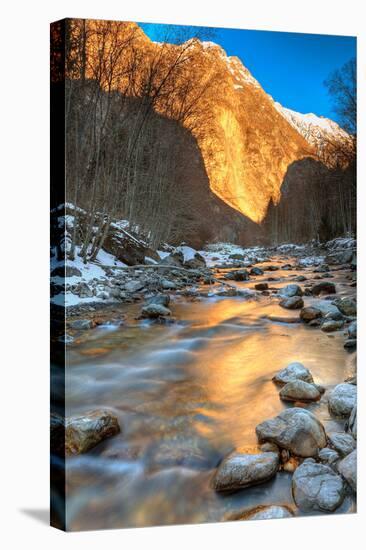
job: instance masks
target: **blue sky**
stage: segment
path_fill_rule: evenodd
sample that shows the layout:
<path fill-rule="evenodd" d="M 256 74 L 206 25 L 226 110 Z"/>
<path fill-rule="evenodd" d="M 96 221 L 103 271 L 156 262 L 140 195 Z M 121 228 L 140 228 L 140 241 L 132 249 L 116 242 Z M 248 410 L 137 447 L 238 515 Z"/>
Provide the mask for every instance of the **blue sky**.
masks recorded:
<path fill-rule="evenodd" d="M 306 34 L 232 29 L 214 29 L 213 41 L 221 45 L 228 55 L 237 55 L 265 90 L 284 106 L 303 113 L 313 112 L 336 120 L 336 116 L 332 109 L 332 101 L 323 83 L 329 74 L 356 55 L 356 38 L 343 36 Z M 164 26 L 149 24 L 140 24 L 152 40 L 161 40 Z M 188 33 L 195 27 L 188 27 Z"/>

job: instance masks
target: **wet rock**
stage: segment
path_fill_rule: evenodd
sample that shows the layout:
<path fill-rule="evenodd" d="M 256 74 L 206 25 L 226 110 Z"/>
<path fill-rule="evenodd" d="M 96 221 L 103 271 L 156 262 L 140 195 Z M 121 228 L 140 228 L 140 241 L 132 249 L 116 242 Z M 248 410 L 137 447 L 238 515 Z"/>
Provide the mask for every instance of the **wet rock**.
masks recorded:
<path fill-rule="evenodd" d="M 356 440 L 357 438 L 357 403 L 353 408 L 347 424 L 347 430 Z"/>
<path fill-rule="evenodd" d="M 357 321 L 354 321 L 349 325 L 348 329 L 348 333 L 349 339 L 356 339 L 357 337 Z"/>
<path fill-rule="evenodd" d="M 348 483 L 355 493 L 357 490 L 357 450 L 354 450 L 342 460 L 338 464 L 338 471 L 342 476 Z"/>
<path fill-rule="evenodd" d="M 139 291 L 143 289 L 145 285 L 144 284 L 142 281 L 136 280 L 138 281 L 130 281 L 127 283 L 126 284 L 124 288 L 128 293 L 132 294 Z"/>
<path fill-rule="evenodd" d="M 269 271 L 276 271 L 280 269 L 279 266 L 274 265 L 270 265 L 265 268 L 265 269 Z"/>
<path fill-rule="evenodd" d="M 80 319 L 69 322 L 69 327 L 75 330 L 87 330 L 93 328 L 93 323 L 91 320 L 85 319 Z"/>
<path fill-rule="evenodd" d="M 324 317 L 325 320 L 344 321 L 344 317 L 342 313 L 337 309 L 338 310 L 331 310 L 326 313 Z"/>
<path fill-rule="evenodd" d="M 313 320 L 321 317 L 322 315 L 321 311 L 318 308 L 314 307 L 303 307 L 300 313 L 300 317 L 303 321 L 307 323 Z"/>
<path fill-rule="evenodd" d="M 292 481 L 292 491 L 294 500 L 296 504 L 301 510 L 308 511 L 333 512 L 342 504 L 345 494 L 345 484 L 341 476 L 336 473 L 329 465 L 315 463 L 313 460 L 305 460 L 302 465 L 298 467 L 294 474 Z"/>
<path fill-rule="evenodd" d="M 160 317 L 170 316 L 171 312 L 168 308 L 158 303 L 150 303 L 142 308 L 141 311 L 141 317 L 144 318 L 156 319 Z"/>
<path fill-rule="evenodd" d="M 299 296 L 295 296 L 291 297 L 282 299 L 279 303 L 280 306 L 287 309 L 299 309 L 303 308 L 304 304 L 303 299 Z"/>
<path fill-rule="evenodd" d="M 344 344 L 344 348 L 348 350 L 353 351 L 356 349 L 357 345 L 357 339 L 347 339 Z"/>
<path fill-rule="evenodd" d="M 84 453 L 96 446 L 100 442 L 120 432 L 120 427 L 117 417 L 110 412 L 105 410 L 95 410 L 80 416 L 71 417 L 66 420 L 65 427 L 65 450 L 67 455 L 72 455 Z"/>
<path fill-rule="evenodd" d="M 228 273 L 224 274 L 225 279 L 237 281 L 246 281 L 249 279 L 249 275 L 248 270 L 245 269 L 241 270 L 235 270 Z"/>
<path fill-rule="evenodd" d="M 344 457 L 351 453 L 356 447 L 356 442 L 352 435 L 345 433 L 332 432 L 327 434 L 328 439 L 330 446 L 338 452 L 341 457 Z"/>
<path fill-rule="evenodd" d="M 252 269 L 251 267 L 250 274 L 253 275 L 257 276 L 259 275 L 263 275 L 264 273 L 264 272 L 261 268 L 257 267 L 253 267 Z"/>
<path fill-rule="evenodd" d="M 330 413 L 336 416 L 343 417 L 349 417 L 353 409 L 356 404 L 357 398 L 357 387 L 351 384 L 343 383 L 336 386 L 330 393 L 328 400 L 328 405 Z"/>
<path fill-rule="evenodd" d="M 280 519 L 293 517 L 294 515 L 290 509 L 285 506 L 275 505 L 269 505 L 267 506 L 259 506 L 245 512 L 237 514 L 232 514 L 229 516 L 225 516 L 225 521 L 242 520 L 248 521 L 253 520 Z"/>
<path fill-rule="evenodd" d="M 280 391 L 279 395 L 282 400 L 287 401 L 293 402 L 298 401 L 317 401 L 321 398 L 321 394 L 315 385 L 306 382 L 302 380 L 296 380 L 286 384 Z"/>
<path fill-rule="evenodd" d="M 331 466 L 335 464 L 340 458 L 340 457 L 337 451 L 328 447 L 325 447 L 319 451 L 318 456 L 319 460 L 324 463 L 328 464 Z"/>
<path fill-rule="evenodd" d="M 314 285 L 311 289 L 312 295 L 317 296 L 321 294 L 335 294 L 336 292 L 336 288 L 334 283 L 326 281 L 322 281 Z"/>
<path fill-rule="evenodd" d="M 302 364 L 298 362 L 293 362 L 277 373 L 272 379 L 276 383 L 280 385 L 284 385 L 297 380 L 301 380 L 310 383 L 310 384 L 314 382 L 311 372 Z"/>
<path fill-rule="evenodd" d="M 260 442 L 268 441 L 277 444 L 281 449 L 286 449 L 296 456 L 305 457 L 317 456 L 319 449 L 326 447 L 326 437 L 323 425 L 312 413 L 305 409 L 295 407 L 283 411 L 276 417 L 263 422 L 256 427 L 256 433 Z"/>
<path fill-rule="evenodd" d="M 269 452 L 258 454 L 249 454 L 234 452 L 224 459 L 219 466 L 214 478 L 213 483 L 214 489 L 219 492 L 226 491 L 233 491 L 241 489 L 267 481 L 275 475 L 279 467 L 279 459 L 278 454 Z"/>
<path fill-rule="evenodd" d="M 303 292 L 300 286 L 295 284 L 290 284 L 280 289 L 279 294 L 280 296 L 287 297 L 302 296 Z"/>
<path fill-rule="evenodd" d="M 175 290 L 178 288 L 176 283 L 165 278 L 160 281 L 160 285 L 161 289 L 168 290 Z"/>
<path fill-rule="evenodd" d="M 256 284 L 255 285 L 255 289 L 259 291 L 263 291 L 268 290 L 268 283 L 258 283 Z"/>
<path fill-rule="evenodd" d="M 337 307 L 329 301 L 325 299 L 321 299 L 323 300 L 318 300 L 315 307 L 320 310 L 323 316 L 325 317 L 326 315 L 333 314 L 336 316 L 338 316 L 340 312 L 339 311 Z"/>
<path fill-rule="evenodd" d="M 218 297 L 219 296 L 234 297 L 238 295 L 237 289 L 228 287 L 222 287 L 224 288 L 220 288 L 217 292 Z"/>
<path fill-rule="evenodd" d="M 321 326 L 321 330 L 324 332 L 334 332 L 334 331 L 342 329 L 344 325 L 344 322 L 330 319 L 324 321 Z"/>
<path fill-rule="evenodd" d="M 167 294 L 158 294 L 153 296 L 147 300 L 147 305 L 155 304 L 157 305 L 161 305 L 165 307 L 168 307 L 170 302 L 170 296 Z"/>
<path fill-rule="evenodd" d="M 307 280 L 307 278 L 303 275 L 300 275 L 296 276 L 294 280 L 298 282 L 303 282 Z"/>
<path fill-rule="evenodd" d="M 315 319 L 311 321 L 308 324 L 309 327 L 319 327 L 321 324 L 321 320 L 319 319 Z"/>
<path fill-rule="evenodd" d="M 353 298 L 347 297 L 343 297 L 343 298 L 336 300 L 333 302 L 344 315 L 349 316 L 355 316 L 357 312 L 357 306 L 356 302 Z"/>

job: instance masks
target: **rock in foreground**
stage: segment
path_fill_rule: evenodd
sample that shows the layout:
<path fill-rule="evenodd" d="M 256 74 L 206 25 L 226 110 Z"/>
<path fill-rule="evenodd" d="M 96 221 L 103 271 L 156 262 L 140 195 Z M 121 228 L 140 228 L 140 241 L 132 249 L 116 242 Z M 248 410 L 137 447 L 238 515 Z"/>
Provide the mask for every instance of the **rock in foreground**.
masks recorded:
<path fill-rule="evenodd" d="M 224 459 L 217 471 L 213 481 L 214 489 L 219 492 L 226 491 L 233 491 L 241 489 L 267 481 L 275 475 L 279 466 L 279 457 L 277 453 L 269 452 L 258 454 L 249 454 L 234 452 Z"/>
<path fill-rule="evenodd" d="M 314 381 L 311 372 L 301 363 L 297 362 L 293 362 L 283 369 L 278 372 L 272 379 L 276 383 L 280 385 L 284 385 L 290 382 L 297 380 L 302 380 L 309 383 L 313 383 Z"/>
<path fill-rule="evenodd" d="M 285 506 L 275 505 L 267 505 L 262 506 L 258 506 L 249 510 L 245 511 L 241 513 L 232 514 L 225 517 L 225 521 L 242 520 L 255 520 L 278 519 L 289 518 L 294 516 L 290 509 Z"/>
<path fill-rule="evenodd" d="M 141 317 L 146 318 L 156 319 L 160 317 L 168 316 L 171 314 L 170 310 L 166 307 L 160 304 L 156 303 L 152 303 L 143 307 L 141 311 Z"/>
<path fill-rule="evenodd" d="M 343 383 L 336 386 L 332 391 L 329 396 L 328 407 L 329 405 L 329 410 L 333 415 L 341 417 L 349 417 L 353 409 L 356 404 L 357 398 L 357 387 L 351 384 Z"/>
<path fill-rule="evenodd" d="M 342 503 L 345 493 L 345 484 L 341 476 L 336 474 L 330 466 L 316 463 L 312 459 L 304 460 L 302 465 L 297 468 L 292 479 L 292 487 L 293 497 L 297 506 L 302 510 L 307 511 L 334 512 Z"/>
<path fill-rule="evenodd" d="M 295 407 L 283 411 L 276 417 L 263 422 L 256 427 L 256 433 L 260 442 L 268 441 L 276 444 L 281 448 L 289 451 L 294 455 L 302 457 L 310 457 L 317 456 L 319 450 L 326 446 L 326 436 L 323 425 L 312 413 L 305 409 Z"/>
<path fill-rule="evenodd" d="M 322 317 L 322 312 L 318 309 L 314 307 L 303 307 L 300 313 L 300 318 L 306 323 L 319 318 Z"/>
<path fill-rule="evenodd" d="M 74 455 L 84 453 L 96 446 L 100 442 L 120 432 L 120 427 L 117 417 L 108 411 L 102 410 L 97 410 L 86 413 L 85 415 L 72 417 L 68 418 L 65 423 L 65 451 L 67 455 Z"/>
<path fill-rule="evenodd" d="M 343 476 L 351 487 L 356 493 L 357 489 L 357 450 L 355 450 L 344 458 L 338 465 L 338 469 L 339 473 Z"/>
<path fill-rule="evenodd" d="M 349 454 L 354 450 L 356 446 L 356 442 L 352 435 L 344 433 L 331 432 L 327 434 L 330 445 L 343 457 L 347 456 Z"/>

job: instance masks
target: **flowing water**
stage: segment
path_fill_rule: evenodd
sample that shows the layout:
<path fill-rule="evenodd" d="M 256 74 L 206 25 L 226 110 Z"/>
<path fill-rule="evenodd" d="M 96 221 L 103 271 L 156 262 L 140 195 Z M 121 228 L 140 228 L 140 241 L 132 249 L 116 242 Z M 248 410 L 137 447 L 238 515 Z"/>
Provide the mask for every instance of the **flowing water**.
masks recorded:
<path fill-rule="evenodd" d="M 329 388 L 343 381 L 348 371 L 349 354 L 343 349 L 343 330 L 331 335 L 305 325 L 270 321 L 265 316 L 298 317 L 299 312 L 281 309 L 276 298 L 262 296 L 252 299 L 216 297 L 191 300 L 176 296 L 170 305 L 177 322 L 165 325 L 133 320 L 141 306 L 136 304 L 119 306 L 130 322 L 102 326 L 83 335 L 68 349 L 66 378 L 67 416 L 86 412 L 98 408 L 108 408 L 118 416 L 122 429 L 120 434 L 105 441 L 86 454 L 67 459 L 67 522 L 70 529 L 93 529 L 220 521 L 232 514 L 262 504 L 287 504 L 297 513 L 291 494 L 291 474 L 280 471 L 272 481 L 228 495 L 219 495 L 212 490 L 211 482 L 215 469 L 222 458 L 233 449 L 257 452 L 255 428 L 258 423 L 277 414 L 287 406 L 279 399 L 278 389 L 270 379 L 275 373 L 292 361 L 300 361 L 310 368 L 316 382 Z M 323 398 L 321 403 L 305 405 L 322 419 L 327 429 L 340 429 L 342 425 L 330 418 Z M 278 271 L 270 274 L 282 279 L 269 284 L 281 288 L 300 272 Z M 334 272 L 339 295 L 350 290 L 344 272 Z M 348 497 L 339 511 L 353 511 L 354 503 Z M 268 271 L 255 282 L 268 278 Z M 252 287 L 254 282 L 235 285 Z M 305 298 L 306 305 L 313 302 L 314 298 Z M 312 272 L 308 269 L 301 272 L 308 276 Z"/>

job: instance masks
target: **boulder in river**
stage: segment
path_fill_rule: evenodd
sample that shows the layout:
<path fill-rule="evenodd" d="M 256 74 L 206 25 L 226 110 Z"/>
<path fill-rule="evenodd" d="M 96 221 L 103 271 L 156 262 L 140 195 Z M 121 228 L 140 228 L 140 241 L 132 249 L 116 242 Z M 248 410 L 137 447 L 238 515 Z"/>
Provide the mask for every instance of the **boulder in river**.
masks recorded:
<path fill-rule="evenodd" d="M 317 387 L 313 384 L 310 384 L 302 380 L 295 380 L 288 383 L 281 389 L 279 394 L 281 399 L 284 401 L 288 401 L 292 402 L 299 401 L 317 401 L 321 398 L 321 394 Z"/>
<path fill-rule="evenodd" d="M 345 341 L 344 346 L 344 347 L 346 350 L 353 351 L 356 349 L 357 345 L 357 339 L 351 339 L 349 338 Z"/>
<path fill-rule="evenodd" d="M 326 281 L 322 281 L 314 285 L 311 289 L 312 295 L 317 296 L 321 294 L 335 294 L 336 292 L 336 288 L 334 283 Z"/>
<path fill-rule="evenodd" d="M 252 267 L 250 270 L 250 274 L 253 275 L 257 276 L 259 275 L 263 275 L 264 271 L 261 268 L 257 267 Z"/>
<path fill-rule="evenodd" d="M 288 365 L 277 373 L 272 379 L 276 383 L 280 385 L 284 385 L 290 382 L 297 380 L 302 380 L 309 383 L 313 383 L 314 381 L 311 373 L 308 368 L 301 363 L 297 362 L 293 362 Z"/>
<path fill-rule="evenodd" d="M 237 281 L 247 281 L 249 278 L 249 274 L 247 270 L 245 269 L 242 269 L 238 270 L 234 270 L 230 272 L 229 272 L 224 275 L 225 279 Z"/>
<path fill-rule="evenodd" d="M 328 400 L 328 405 L 330 413 L 336 416 L 343 417 L 349 417 L 353 409 L 356 404 L 357 398 L 357 387 L 351 384 L 345 383 L 341 383 L 334 388 L 330 393 Z"/>
<path fill-rule="evenodd" d="M 152 303 L 145 305 L 141 310 L 141 317 L 144 318 L 156 319 L 160 317 L 170 316 L 171 312 L 167 307 L 158 303 Z"/>
<path fill-rule="evenodd" d="M 233 491 L 245 488 L 254 485 L 265 482 L 272 478 L 278 470 L 279 466 L 279 457 L 277 453 L 269 452 L 258 454 L 249 454 L 237 452 L 233 452 L 222 461 L 218 468 L 213 481 L 214 489 L 219 492 L 226 491 Z"/>
<path fill-rule="evenodd" d="M 330 319 L 328 320 L 324 320 L 324 321 L 321 325 L 321 330 L 324 332 L 334 332 L 334 331 L 342 329 L 344 325 L 343 321 L 334 320 Z"/>
<path fill-rule="evenodd" d="M 259 291 L 263 291 L 268 290 L 268 283 L 262 282 L 261 283 L 257 283 L 254 288 Z"/>
<path fill-rule="evenodd" d="M 317 456 L 320 449 L 326 446 L 326 435 L 323 426 L 316 416 L 306 409 L 295 407 L 290 409 L 286 409 L 277 416 L 261 423 L 256 427 L 256 433 L 260 442 L 270 441 L 276 444 L 281 448 L 287 450 L 295 456 L 306 457 L 310 457 Z"/>
<path fill-rule="evenodd" d="M 65 450 L 67 455 L 74 455 L 84 453 L 96 446 L 100 442 L 120 432 L 120 426 L 117 417 L 109 411 L 103 410 L 95 410 L 82 415 L 68 418 L 65 423 Z"/>
<path fill-rule="evenodd" d="M 348 483 L 355 492 L 357 491 L 357 450 L 355 449 L 338 463 L 338 471 L 342 476 Z"/>
<path fill-rule="evenodd" d="M 287 309 L 299 309 L 303 308 L 304 304 L 303 299 L 299 296 L 292 296 L 294 297 L 290 297 L 282 299 L 279 303 L 280 306 Z"/>
<path fill-rule="evenodd" d="M 301 310 L 300 314 L 300 318 L 306 323 L 307 323 L 315 319 L 321 318 L 322 314 L 321 312 L 318 308 L 309 306 L 311 307 L 303 307 Z"/>
<path fill-rule="evenodd" d="M 336 305 L 341 312 L 342 313 L 347 316 L 355 316 L 357 313 L 357 306 L 356 302 L 353 298 L 349 297 L 344 297 L 334 301 L 334 305 Z"/>
<path fill-rule="evenodd" d="M 147 300 L 147 305 L 156 304 L 161 305 L 167 308 L 170 302 L 170 296 L 167 294 L 156 294 Z"/>
<path fill-rule="evenodd" d="M 283 297 L 287 297 L 302 296 L 303 292 L 300 286 L 295 284 L 290 284 L 280 289 L 279 294 L 279 295 Z"/>
<path fill-rule="evenodd" d="M 331 467 L 325 464 L 319 464 L 311 459 L 307 459 L 296 470 L 293 476 L 292 483 L 292 491 L 294 500 L 296 504 L 301 510 L 306 511 L 334 512 L 342 503 L 345 495 L 345 484 L 341 476 L 336 473 Z"/>
<path fill-rule="evenodd" d="M 356 442 L 352 435 L 346 433 L 338 432 L 332 432 L 327 434 L 328 439 L 330 446 L 338 452 L 341 457 L 344 457 L 351 453 L 356 447 Z"/>

